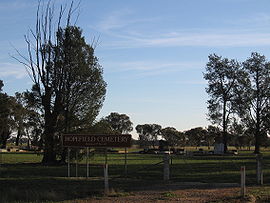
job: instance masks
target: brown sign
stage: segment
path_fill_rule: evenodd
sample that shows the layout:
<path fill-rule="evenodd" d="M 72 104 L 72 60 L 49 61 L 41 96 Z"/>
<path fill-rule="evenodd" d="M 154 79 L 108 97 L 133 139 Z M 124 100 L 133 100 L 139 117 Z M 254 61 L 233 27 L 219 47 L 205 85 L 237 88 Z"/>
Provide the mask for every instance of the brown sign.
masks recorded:
<path fill-rule="evenodd" d="M 131 146 L 131 135 L 129 134 L 124 134 L 126 135 L 121 134 L 117 135 L 99 135 L 79 134 L 65 134 L 63 135 L 62 136 L 63 146 L 68 147 L 121 147 L 125 148 Z"/>

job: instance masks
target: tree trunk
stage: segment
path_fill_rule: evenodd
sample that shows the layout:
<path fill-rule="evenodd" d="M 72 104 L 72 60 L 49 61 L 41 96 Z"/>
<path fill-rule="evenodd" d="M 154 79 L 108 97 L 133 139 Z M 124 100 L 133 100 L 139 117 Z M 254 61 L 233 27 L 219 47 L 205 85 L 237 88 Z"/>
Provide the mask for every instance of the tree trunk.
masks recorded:
<path fill-rule="evenodd" d="M 31 146 L 30 148 L 31 143 L 30 145 L 31 141 L 31 139 L 29 133 L 29 132 L 26 128 L 26 132 L 25 130 L 27 138 L 27 149 L 30 150 Z"/>
<path fill-rule="evenodd" d="M 7 140 L 5 140 L 7 139 L 3 140 L 1 148 L 4 149 L 5 149 L 7 144 Z"/>
<path fill-rule="evenodd" d="M 55 133 L 55 121 L 56 123 L 54 116 L 51 114 L 50 109 L 50 103 L 44 103 L 48 105 L 44 105 L 45 107 L 45 117 L 44 136 L 44 153 L 42 161 L 43 164 L 47 165 L 51 165 L 56 163 L 56 160 L 55 143 L 54 137 Z M 49 99 L 48 101 L 50 101 Z"/>
<path fill-rule="evenodd" d="M 2 139 L 2 143 L 0 147 L 1 149 L 5 149 L 6 148 L 7 140 L 8 139 Z"/>
<path fill-rule="evenodd" d="M 254 152 L 255 154 L 259 154 L 260 152 L 260 147 L 259 136 L 257 135 L 255 135 L 255 148 Z"/>
<path fill-rule="evenodd" d="M 65 110 L 65 131 L 66 135 L 70 130 L 69 121 L 69 117 L 68 113 L 69 111 L 68 104 Z M 61 158 L 60 162 L 62 163 L 66 163 L 67 152 L 67 148 L 66 147 L 62 147 L 61 150 L 62 150 L 61 154 Z"/>
<path fill-rule="evenodd" d="M 223 125 L 222 123 L 223 130 L 222 135 L 223 133 L 223 139 L 224 149 L 224 153 L 228 152 L 227 151 L 227 130 L 226 115 L 226 99 L 223 103 L 223 119 L 222 117 L 223 121 Z"/>
<path fill-rule="evenodd" d="M 0 135 L 1 136 L 0 139 L 2 143 L 0 147 L 0 148 L 5 149 L 7 144 L 7 141 L 10 136 L 11 133 L 7 131 L 3 131 Z"/>
<path fill-rule="evenodd" d="M 28 138 L 27 143 L 27 149 L 30 150 L 30 140 Z"/>
<path fill-rule="evenodd" d="M 259 154 L 260 152 L 260 138 L 261 134 L 260 130 L 261 114 L 261 105 L 260 86 L 260 75 L 258 71 L 256 71 L 256 103 L 256 120 L 255 138 L 255 148 L 254 152 L 255 154 Z"/>
<path fill-rule="evenodd" d="M 42 161 L 43 164 L 47 165 L 51 165 L 56 163 L 56 154 L 54 148 L 54 140 L 53 135 L 54 137 L 54 132 L 50 130 L 51 131 L 49 131 L 45 129 L 44 134 L 45 137 L 44 138 L 45 140 L 44 153 Z"/>
<path fill-rule="evenodd" d="M 255 140 L 255 148 L 254 152 L 255 154 L 259 154 L 260 152 L 260 143 L 261 145 L 260 140 L 261 136 L 260 131 L 260 123 L 258 118 L 257 121 L 256 125 Z"/>
<path fill-rule="evenodd" d="M 18 146 L 19 145 L 19 141 L 21 136 L 21 130 L 19 126 L 16 138 L 15 145 Z"/>
<path fill-rule="evenodd" d="M 67 148 L 63 148 L 61 155 L 61 159 L 60 162 L 62 163 L 66 163 L 67 152 Z"/>

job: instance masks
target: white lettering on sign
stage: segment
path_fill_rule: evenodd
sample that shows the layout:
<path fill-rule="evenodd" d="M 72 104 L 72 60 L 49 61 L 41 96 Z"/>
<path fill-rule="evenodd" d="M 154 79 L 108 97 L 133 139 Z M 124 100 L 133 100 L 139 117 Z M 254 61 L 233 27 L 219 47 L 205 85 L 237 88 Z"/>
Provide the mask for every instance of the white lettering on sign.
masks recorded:
<path fill-rule="evenodd" d="M 63 145 L 66 146 L 96 146 L 115 147 L 129 147 L 131 143 L 131 135 L 63 135 Z"/>

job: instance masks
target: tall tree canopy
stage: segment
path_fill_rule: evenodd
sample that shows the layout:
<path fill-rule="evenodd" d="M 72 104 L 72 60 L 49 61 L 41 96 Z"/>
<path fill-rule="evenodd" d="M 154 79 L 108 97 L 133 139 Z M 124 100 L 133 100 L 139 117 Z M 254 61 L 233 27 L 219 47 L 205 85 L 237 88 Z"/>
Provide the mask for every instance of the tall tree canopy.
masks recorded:
<path fill-rule="evenodd" d="M 23 101 L 23 94 L 16 92 L 15 94 L 14 107 L 13 105 L 14 113 L 14 122 L 15 126 L 14 127 L 15 129 L 13 130 L 17 131 L 17 133 L 15 145 L 17 146 L 19 145 L 19 141 L 24 134 L 25 136 L 25 132 L 27 121 L 26 122 L 28 112 L 26 108 L 24 108 Z"/>
<path fill-rule="evenodd" d="M 9 96 L 5 93 L 2 92 L 2 87 L 3 89 L 4 84 L 2 80 L 0 80 L 0 148 L 5 148 L 7 143 L 7 141 L 10 137 L 12 132 L 12 130 L 14 127 L 14 111 L 15 101 L 13 97 Z"/>
<path fill-rule="evenodd" d="M 228 151 L 227 150 L 227 130 L 229 122 L 230 122 L 231 116 L 234 111 L 234 104 L 233 106 L 235 96 L 234 92 L 237 82 L 237 78 L 241 74 L 240 69 L 240 64 L 235 60 L 230 60 L 214 54 L 209 56 L 209 61 L 206 66 L 206 72 L 204 73 L 204 77 L 208 82 L 208 86 L 205 91 L 208 93 L 210 98 L 208 101 L 208 109 L 209 113 L 208 114 L 210 121 L 215 124 L 222 126 L 223 136 L 224 152 Z"/>
<path fill-rule="evenodd" d="M 188 141 L 188 144 L 191 146 L 197 146 L 195 147 L 201 146 L 203 142 L 205 142 L 207 135 L 208 137 L 208 131 L 201 127 L 195 127 L 197 128 L 193 128 L 185 132 L 186 137 Z"/>
<path fill-rule="evenodd" d="M 0 80 L 0 92 L 2 92 L 2 87 L 3 89 L 4 84 L 2 80 Z"/>
<path fill-rule="evenodd" d="M 103 70 L 98 62 L 98 58 L 94 54 L 94 48 L 86 43 L 80 28 L 71 24 L 71 16 L 74 11 L 71 4 L 65 19 L 64 14 L 65 9 L 60 9 L 58 18 L 55 20 L 54 11 L 53 7 L 49 2 L 44 10 L 39 6 L 37 10 L 36 28 L 30 31 L 31 35 L 25 36 L 28 52 L 28 58 L 23 56 L 20 60 L 27 68 L 30 76 L 33 82 L 33 93 L 36 97 L 36 101 L 40 104 L 40 110 L 44 116 L 44 154 L 42 162 L 48 164 L 56 162 L 56 153 L 58 145 L 60 133 L 74 131 L 92 123 L 99 112 L 105 98 L 106 86 L 102 76 Z M 55 24 L 57 25 L 55 30 L 53 29 Z"/>
<path fill-rule="evenodd" d="M 141 146 L 145 147 L 149 147 L 149 144 L 150 142 L 154 149 L 156 144 L 159 134 L 160 136 L 161 130 L 161 126 L 157 124 L 145 124 L 141 125 L 137 125 L 136 127 L 136 130 L 139 135 L 139 141 L 141 145 Z"/>
<path fill-rule="evenodd" d="M 176 146 L 185 146 L 185 138 L 184 133 L 178 131 L 173 127 L 168 127 L 161 129 L 161 135 L 165 140 L 166 142 L 167 140 L 168 145 L 173 147 Z"/>
<path fill-rule="evenodd" d="M 269 126 L 270 104 L 270 63 L 266 60 L 265 56 L 261 55 L 258 53 L 252 53 L 250 58 L 247 59 L 243 64 L 243 69 L 246 74 L 241 80 L 237 89 L 238 101 L 238 106 L 239 114 L 250 133 L 251 131 L 255 137 L 255 153 L 260 153 L 260 147 L 262 143 L 263 138 L 267 136 L 267 132 Z"/>
<path fill-rule="evenodd" d="M 211 145 L 212 146 L 215 142 L 217 137 L 218 138 L 219 138 L 221 133 L 219 128 L 215 126 L 209 125 L 206 130 L 207 130 L 207 134 L 204 139 L 208 146 L 208 148 L 209 150 Z"/>
<path fill-rule="evenodd" d="M 113 131 L 123 134 L 124 133 L 128 133 L 132 131 L 133 129 L 132 124 L 133 126 L 133 124 L 130 119 L 126 114 L 120 114 L 116 112 L 112 112 L 112 113 L 104 118 L 104 119 L 111 127 Z"/>

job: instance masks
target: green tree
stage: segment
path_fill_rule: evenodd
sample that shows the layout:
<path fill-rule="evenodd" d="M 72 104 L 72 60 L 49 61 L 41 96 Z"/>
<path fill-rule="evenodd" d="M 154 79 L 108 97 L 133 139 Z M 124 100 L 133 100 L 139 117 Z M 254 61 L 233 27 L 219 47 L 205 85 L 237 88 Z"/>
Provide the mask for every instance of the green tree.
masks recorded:
<path fill-rule="evenodd" d="M 15 124 L 13 131 L 14 129 L 17 133 L 16 137 L 15 144 L 17 147 L 19 144 L 19 142 L 23 135 L 27 135 L 25 133 L 27 122 L 27 114 L 29 113 L 25 107 L 24 106 L 23 102 L 24 102 L 23 98 L 23 94 L 21 93 L 16 92 L 15 95 L 15 97 L 13 103 L 13 108 L 14 122 L 14 126 Z"/>
<path fill-rule="evenodd" d="M 100 120 L 94 122 L 93 125 L 92 125 L 88 128 L 87 129 L 87 133 L 100 134 L 114 134 L 115 132 L 112 128 L 110 124 L 106 121 L 104 119 L 100 119 Z"/>
<path fill-rule="evenodd" d="M 72 132 L 75 128 L 79 131 L 89 125 L 93 122 L 101 107 L 105 98 L 106 86 L 102 76 L 103 70 L 98 62 L 98 58 L 94 54 L 94 48 L 86 43 L 80 28 L 76 26 L 71 26 L 71 16 L 74 11 L 71 3 L 71 5 L 65 18 L 64 19 L 65 9 L 61 9 L 55 24 L 53 9 L 49 2 L 44 11 L 38 7 L 37 14 L 36 26 L 34 30 L 29 30 L 33 37 L 27 36 L 25 37 L 27 45 L 28 54 L 28 58 L 22 57 L 20 61 L 27 67 L 33 82 L 33 94 L 37 103 L 40 104 L 40 111 L 44 117 L 44 154 L 42 162 L 46 164 L 56 163 L 56 154 L 59 150 L 60 142 L 60 136 L 62 132 Z M 52 30 L 56 23 L 56 29 Z"/>
<path fill-rule="evenodd" d="M 57 33 L 59 44 L 56 48 L 56 53 L 58 53 L 56 65 L 63 71 L 64 77 L 63 75 L 64 82 L 63 86 L 64 91 L 63 98 L 64 109 L 65 127 L 65 132 L 73 131 L 78 128 L 86 128 L 93 123 L 101 108 L 105 97 L 106 88 L 106 84 L 103 79 L 102 75 L 103 71 L 102 68 L 98 62 L 98 58 L 94 54 L 94 48 L 87 44 L 86 43 L 84 37 L 83 38 L 81 29 L 75 26 L 68 26 L 64 29 L 60 28 Z"/>
<path fill-rule="evenodd" d="M 5 93 L 2 92 L 2 87 L 3 89 L 4 84 L 2 80 L 0 80 L 0 148 L 6 148 L 7 140 L 9 139 L 12 132 L 12 128 L 14 125 L 12 117 L 12 98 Z"/>
<path fill-rule="evenodd" d="M 207 143 L 208 149 L 210 149 L 210 146 L 213 145 L 216 139 L 217 138 L 221 136 L 221 132 L 219 128 L 215 126 L 209 125 L 206 130 L 207 130 L 207 134 L 205 138 L 205 142 Z"/>
<path fill-rule="evenodd" d="M 236 93 L 238 97 L 238 111 L 239 115 L 249 131 L 252 132 L 255 138 L 255 149 L 254 153 L 260 153 L 260 146 L 262 145 L 262 141 L 267 134 L 267 130 L 268 126 L 267 120 L 270 112 L 269 108 L 270 92 L 270 65 L 264 56 L 256 52 L 251 54 L 251 57 L 246 60 L 243 64 L 243 69 L 246 73 L 239 83 Z"/>
<path fill-rule="evenodd" d="M 1 94 L 4 84 L 2 80 L 0 80 L 0 92 Z"/>
<path fill-rule="evenodd" d="M 27 138 L 28 148 L 30 149 L 31 145 L 37 147 L 42 148 L 42 144 L 43 142 L 42 140 L 44 121 L 41 114 L 42 114 L 39 110 L 39 105 L 35 99 L 33 93 L 34 92 L 26 91 L 22 93 L 15 93 L 16 103 L 17 101 L 17 107 L 18 111 L 16 112 L 14 117 L 15 121 L 15 125 L 17 129 L 18 134 L 17 132 L 16 142 L 18 142 L 22 133 L 19 133 L 20 131 L 24 133 L 22 134 Z"/>
<path fill-rule="evenodd" d="M 184 146 L 185 144 L 185 138 L 184 133 L 182 133 L 176 130 L 175 128 L 171 127 L 167 127 L 161 130 L 161 135 L 165 140 L 166 141 L 167 141 L 169 146 L 173 147 L 178 146 Z"/>
<path fill-rule="evenodd" d="M 234 93 L 234 89 L 237 83 L 237 77 L 239 77 L 240 71 L 240 64 L 235 60 L 230 60 L 214 54 L 209 56 L 209 61 L 206 66 L 206 72 L 204 73 L 204 77 L 208 82 L 208 86 L 206 89 L 206 91 L 210 97 L 208 101 L 208 108 L 209 114 L 208 112 L 209 119 L 213 124 L 217 124 L 221 126 L 223 135 L 224 152 L 228 151 L 227 150 L 227 146 L 228 138 L 227 131 L 229 123 L 231 119 L 232 114 L 234 111 L 234 99 L 235 95 Z"/>
<path fill-rule="evenodd" d="M 193 128 L 185 132 L 185 135 L 188 141 L 188 144 L 191 146 L 196 146 L 196 148 L 200 146 L 204 142 L 206 137 L 207 137 L 207 130 L 203 129 L 205 128 L 199 127 L 195 127 L 197 128 Z"/>
<path fill-rule="evenodd" d="M 120 114 L 116 112 L 112 112 L 112 113 L 104 118 L 104 122 L 105 120 L 111 127 L 113 131 L 118 133 L 123 134 L 131 132 L 133 129 L 132 124 L 133 126 L 133 124 L 130 119 L 126 114 Z"/>
<path fill-rule="evenodd" d="M 145 124 L 141 125 L 137 125 L 136 127 L 136 130 L 139 135 L 139 142 L 142 147 L 149 147 L 149 145 L 152 145 L 153 148 L 155 148 L 158 138 L 159 134 L 160 135 L 162 127 L 160 125 L 156 124 Z"/>

